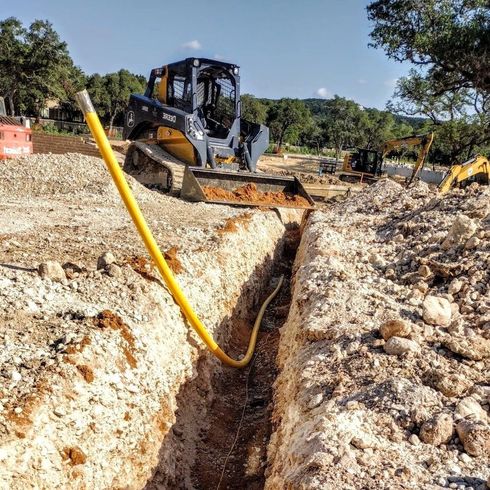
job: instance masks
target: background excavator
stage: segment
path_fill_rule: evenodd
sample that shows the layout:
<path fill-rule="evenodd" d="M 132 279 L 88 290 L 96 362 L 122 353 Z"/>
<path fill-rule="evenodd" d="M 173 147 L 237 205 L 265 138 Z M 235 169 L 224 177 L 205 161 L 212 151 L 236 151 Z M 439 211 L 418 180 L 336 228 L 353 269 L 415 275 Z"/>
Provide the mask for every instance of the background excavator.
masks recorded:
<path fill-rule="evenodd" d="M 420 146 L 418 157 L 412 173 L 406 184 L 409 185 L 414 181 L 423 167 L 435 134 L 431 133 L 398 138 L 386 141 L 379 150 L 374 150 L 359 148 L 354 152 L 346 154 L 344 158 L 342 170 L 339 174 L 339 179 L 350 182 L 364 182 L 371 183 L 379 179 L 383 174 L 382 168 L 384 157 L 391 151 L 400 148 L 410 146 Z"/>
<path fill-rule="evenodd" d="M 473 182 L 477 182 L 481 184 L 489 185 L 490 181 L 490 161 L 485 157 L 481 155 L 477 155 L 465 163 L 453 165 L 449 170 L 442 181 L 439 185 L 439 191 L 443 194 L 449 191 L 453 187 L 460 185 L 468 185 Z"/>
<path fill-rule="evenodd" d="M 146 185 L 191 201 L 224 202 L 232 204 L 259 205 L 254 199 L 255 192 L 284 193 L 288 198 L 287 205 L 291 207 L 313 207 L 313 201 L 295 177 L 279 177 L 256 173 L 257 161 L 269 144 L 269 131 L 266 126 L 243 120 L 241 116 L 239 67 L 233 64 L 202 58 L 188 58 L 152 70 L 144 95 L 132 94 L 125 114 L 123 137 L 132 141 L 126 155 L 124 170 Z M 238 188 L 247 192 L 239 192 L 239 202 L 233 201 Z M 220 189 L 210 196 L 208 189 Z"/>

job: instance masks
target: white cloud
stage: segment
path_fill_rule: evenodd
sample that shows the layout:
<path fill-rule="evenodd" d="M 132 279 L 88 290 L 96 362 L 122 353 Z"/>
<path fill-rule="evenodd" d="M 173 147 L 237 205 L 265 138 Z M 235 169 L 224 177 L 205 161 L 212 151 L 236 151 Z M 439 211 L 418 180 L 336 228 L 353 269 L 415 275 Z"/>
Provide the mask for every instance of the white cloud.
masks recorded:
<path fill-rule="evenodd" d="M 314 94 L 321 98 L 328 98 L 330 95 L 330 93 L 327 88 L 323 87 L 320 87 Z"/>
<path fill-rule="evenodd" d="M 202 48 L 202 47 L 201 43 L 197 40 L 193 40 L 187 42 L 182 45 L 182 48 L 187 49 L 194 50 L 198 50 Z"/>
<path fill-rule="evenodd" d="M 358 78 L 358 83 L 362 85 L 364 85 L 368 83 L 366 79 L 360 78 L 359 80 Z"/>
<path fill-rule="evenodd" d="M 396 85 L 398 80 L 397 78 L 391 78 L 393 79 L 388 79 L 383 82 L 385 86 L 392 88 L 395 88 Z"/>
<path fill-rule="evenodd" d="M 219 54 L 215 54 L 214 57 L 215 60 L 222 61 L 225 59 L 224 56 L 223 56 Z"/>

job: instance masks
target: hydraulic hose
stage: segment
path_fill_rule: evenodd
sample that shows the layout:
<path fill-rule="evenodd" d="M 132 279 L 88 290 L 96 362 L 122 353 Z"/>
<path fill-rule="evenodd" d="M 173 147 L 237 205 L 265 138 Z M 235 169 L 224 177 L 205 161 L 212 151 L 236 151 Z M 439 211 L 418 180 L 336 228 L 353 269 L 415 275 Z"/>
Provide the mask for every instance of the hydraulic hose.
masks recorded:
<path fill-rule="evenodd" d="M 162 254 L 131 191 L 123 172 L 118 163 L 93 106 L 87 91 L 84 90 L 76 94 L 76 99 L 85 117 L 86 121 L 115 184 L 126 207 L 148 252 L 152 258 L 174 299 L 181 309 L 186 319 L 213 354 L 224 363 L 232 367 L 241 368 L 246 366 L 252 359 L 262 318 L 267 307 L 277 294 L 283 282 L 283 275 L 272 294 L 266 299 L 261 308 L 254 324 L 245 356 L 241 360 L 236 360 L 227 355 L 218 345 L 196 314 L 180 287 Z"/>

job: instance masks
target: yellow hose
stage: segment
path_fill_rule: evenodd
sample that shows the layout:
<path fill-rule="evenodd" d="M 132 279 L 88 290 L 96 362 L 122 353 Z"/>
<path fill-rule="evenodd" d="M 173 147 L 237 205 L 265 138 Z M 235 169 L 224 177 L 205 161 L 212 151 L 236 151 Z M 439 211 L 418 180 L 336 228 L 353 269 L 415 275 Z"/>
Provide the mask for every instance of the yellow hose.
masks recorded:
<path fill-rule="evenodd" d="M 121 169 L 117 161 L 97 115 L 94 109 L 87 91 L 84 90 L 76 94 L 77 101 L 84 114 L 86 121 L 115 184 L 128 211 L 148 251 L 176 302 L 180 307 L 185 317 L 212 353 L 227 365 L 238 368 L 244 367 L 251 361 L 254 351 L 258 333 L 264 312 L 268 305 L 277 294 L 283 282 L 282 275 L 276 288 L 263 304 L 260 310 L 252 330 L 247 351 L 243 359 L 237 360 L 230 357 L 220 348 L 194 311 L 180 287 L 164 258 L 133 195 Z"/>

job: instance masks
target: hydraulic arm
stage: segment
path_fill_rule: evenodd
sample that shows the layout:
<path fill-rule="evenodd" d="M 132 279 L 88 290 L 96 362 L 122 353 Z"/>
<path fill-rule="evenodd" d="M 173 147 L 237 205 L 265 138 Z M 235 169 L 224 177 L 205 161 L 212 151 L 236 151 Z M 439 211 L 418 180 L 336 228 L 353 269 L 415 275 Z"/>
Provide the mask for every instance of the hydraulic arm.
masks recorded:
<path fill-rule="evenodd" d="M 490 163 L 488 159 L 481 155 L 477 155 L 465 163 L 453 165 L 449 170 L 439 186 L 439 191 L 442 193 L 446 193 L 453 187 L 469 179 L 474 179 L 479 181 L 488 185 L 490 180 Z"/>

